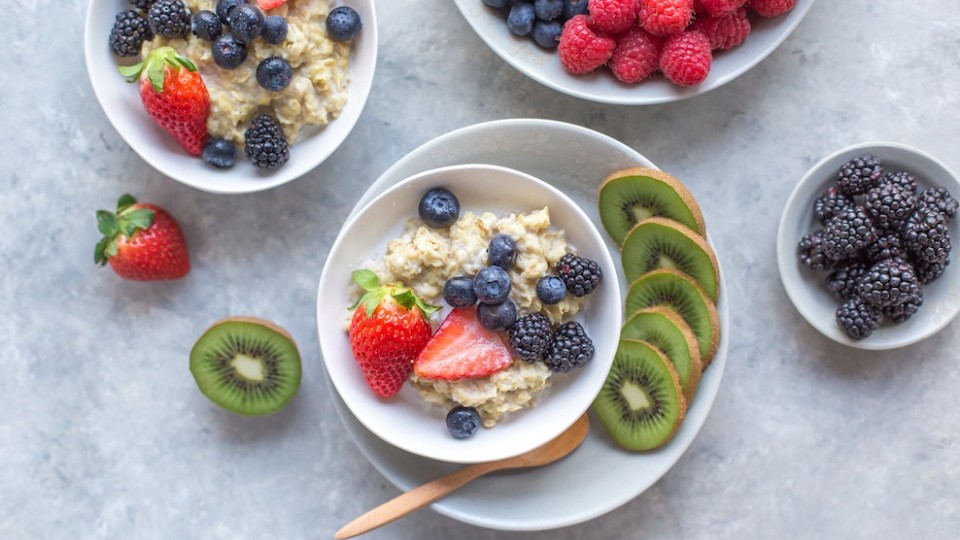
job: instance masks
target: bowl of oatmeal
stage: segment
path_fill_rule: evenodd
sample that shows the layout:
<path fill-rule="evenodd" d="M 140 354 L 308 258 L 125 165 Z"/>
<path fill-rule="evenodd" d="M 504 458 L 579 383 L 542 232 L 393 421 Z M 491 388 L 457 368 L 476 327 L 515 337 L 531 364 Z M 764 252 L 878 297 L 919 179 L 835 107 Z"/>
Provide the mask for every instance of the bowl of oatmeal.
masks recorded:
<path fill-rule="evenodd" d="M 408 452 L 442 461 L 464 463 L 503 459 L 534 448 L 557 436 L 585 412 L 603 384 L 618 344 L 622 313 L 615 266 L 600 233 L 583 211 L 563 193 L 543 181 L 518 171 L 494 165 L 468 164 L 434 169 L 411 176 L 374 199 L 344 225 L 329 254 L 319 284 L 317 312 L 321 349 L 327 374 L 346 405 L 364 426 L 387 442 Z M 353 314 L 347 309 L 362 292 L 351 282 L 352 271 L 365 268 L 374 271 L 382 282 L 402 283 L 424 300 L 442 308 L 429 319 L 434 332 L 452 309 L 444 300 L 443 287 L 447 279 L 457 275 L 473 275 L 486 265 L 486 249 L 494 234 L 507 234 L 517 241 L 517 258 L 510 272 L 511 296 L 519 314 L 542 313 L 555 325 L 572 321 L 580 323 L 595 347 L 591 361 L 568 372 L 553 371 L 540 362 L 528 362 L 514 356 L 508 367 L 486 377 L 436 381 L 414 372 L 396 395 L 385 399 L 374 395 L 354 357 L 347 331 Z M 592 293 L 579 298 L 569 294 L 557 304 L 543 305 L 535 291 L 538 278 L 554 273 L 557 262 L 569 252 L 597 262 L 604 276 Z M 459 219 L 447 228 L 430 228 L 418 217 L 418 203 L 425 192 L 439 186 L 455 194 L 460 203 Z M 452 437 L 444 422 L 447 412 L 457 404 L 477 408 L 484 424 L 475 435 L 463 440 Z"/>
<path fill-rule="evenodd" d="M 155 36 L 143 44 L 140 57 L 117 57 L 107 44 L 117 13 L 136 8 L 125 0 L 92 0 L 88 6 L 84 42 L 87 69 L 96 97 L 111 123 L 134 151 L 159 172 L 195 188 L 214 193 L 248 193 L 276 187 L 308 173 L 332 154 L 346 138 L 359 118 L 372 85 L 378 46 L 377 23 L 373 0 L 291 0 L 265 14 L 285 17 L 288 28 L 285 40 L 273 45 L 259 38 L 247 45 L 247 58 L 235 69 L 223 69 L 213 60 L 211 43 L 189 32 L 185 39 Z M 227 170 L 216 169 L 198 157 L 190 156 L 144 113 L 137 84 L 130 84 L 117 71 L 118 66 L 134 64 L 155 48 L 169 45 L 196 65 L 210 96 L 210 115 L 206 126 L 209 136 L 230 140 L 237 148 L 237 164 Z M 253 168 L 244 155 L 244 133 L 255 115 L 263 112 L 275 117 L 290 147 L 290 160 L 275 170 Z M 360 16 L 363 28 L 348 42 L 329 40 L 324 23 L 328 11 L 339 5 L 352 7 Z M 293 70 L 290 83 L 280 91 L 268 91 L 257 83 L 256 70 L 261 61 L 274 55 L 286 59 Z M 216 9 L 217 0 L 183 0 L 189 13 Z"/>

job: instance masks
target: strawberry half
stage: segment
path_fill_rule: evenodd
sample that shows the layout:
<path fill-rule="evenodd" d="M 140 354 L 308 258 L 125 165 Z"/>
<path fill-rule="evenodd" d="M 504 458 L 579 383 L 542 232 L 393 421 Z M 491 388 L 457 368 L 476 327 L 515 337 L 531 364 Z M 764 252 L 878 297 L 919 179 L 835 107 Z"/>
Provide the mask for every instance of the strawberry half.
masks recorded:
<path fill-rule="evenodd" d="M 414 364 L 414 371 L 420 377 L 442 380 L 454 380 L 484 377 L 505 369 L 511 365 L 512 357 L 510 352 L 497 334 L 483 327 L 476 318 L 475 310 L 470 308 L 453 309 L 424 348 Z"/>
<path fill-rule="evenodd" d="M 413 362 L 430 338 L 431 330 L 428 317 L 440 308 L 426 303 L 419 298 L 409 289 L 395 284 L 381 285 L 375 273 L 366 269 L 353 271 L 352 279 L 366 291 L 351 309 L 356 309 L 350 324 L 349 337 L 353 354 L 368 384 L 377 396 L 386 398 L 391 397 L 400 391 L 412 371 Z"/>
<path fill-rule="evenodd" d="M 95 263 L 100 266 L 109 263 L 116 274 L 125 279 L 143 281 L 180 279 L 190 271 L 190 261 L 184 237 L 180 227 L 170 214 L 156 205 L 139 203 L 128 193 L 119 198 L 116 214 L 102 209 L 97 212 L 98 227 L 103 236 L 95 248 Z"/>

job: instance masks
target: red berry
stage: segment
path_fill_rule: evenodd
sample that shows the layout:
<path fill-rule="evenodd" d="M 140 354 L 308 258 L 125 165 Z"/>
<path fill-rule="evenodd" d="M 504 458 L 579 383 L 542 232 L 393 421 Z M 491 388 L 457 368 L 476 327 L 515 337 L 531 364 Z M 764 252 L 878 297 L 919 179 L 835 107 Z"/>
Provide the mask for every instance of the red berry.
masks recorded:
<path fill-rule="evenodd" d="M 455 380 L 484 377 L 503 370 L 510 366 L 513 360 L 510 352 L 497 334 L 483 327 L 476 318 L 475 310 L 471 308 L 459 308 L 451 312 L 421 352 L 414 365 L 414 371 L 418 376 L 438 380 Z"/>
<path fill-rule="evenodd" d="M 639 25 L 652 34 L 662 36 L 675 34 L 683 31 L 689 23 L 693 15 L 693 0 L 640 0 L 640 8 L 638 14 Z"/>
<path fill-rule="evenodd" d="M 583 74 L 588 73 L 603 65 L 610 58 L 617 42 L 612 38 L 597 33 L 587 25 L 587 15 L 577 15 L 565 23 L 558 47 L 558 52 L 561 63 L 565 70 L 573 74 Z"/>
<path fill-rule="evenodd" d="M 795 7 L 797 0 L 750 0 L 749 5 L 758 15 L 765 17 L 774 17 L 785 13 L 791 10 Z"/>
<path fill-rule="evenodd" d="M 281 6 L 285 4 L 287 0 L 257 0 L 258 7 L 263 11 L 267 11 Z"/>
<path fill-rule="evenodd" d="M 612 72 L 617 79 L 626 83 L 635 83 L 644 79 L 659 69 L 659 60 L 662 47 L 663 39 L 652 35 L 639 27 L 634 27 L 618 37 L 617 46 L 612 55 L 609 64 Z"/>
<path fill-rule="evenodd" d="M 706 12 L 708 14 L 713 17 L 719 17 L 731 13 L 744 6 L 747 0 L 699 0 Z"/>
<path fill-rule="evenodd" d="M 701 83 L 709 73 L 712 61 L 711 45 L 709 39 L 702 33 L 698 31 L 687 31 L 667 38 L 664 44 L 660 59 L 660 69 L 667 78 L 676 84 L 682 86 L 691 86 Z"/>
<path fill-rule="evenodd" d="M 720 17 L 705 17 L 697 19 L 692 26 L 692 29 L 700 31 L 707 36 L 714 50 L 727 50 L 742 44 L 751 31 L 751 25 L 745 8 L 740 8 L 734 12 Z"/>
<path fill-rule="evenodd" d="M 627 30 L 636 22 L 639 5 L 639 0 L 589 0 L 588 8 L 590 16 L 589 21 L 590 26 L 598 31 L 610 34 L 615 34 Z"/>
<path fill-rule="evenodd" d="M 157 205 L 138 203 L 128 194 L 120 198 L 116 214 L 102 209 L 97 212 L 99 230 L 104 236 L 96 246 L 95 261 L 98 265 L 109 264 L 117 275 L 127 280 L 144 281 L 179 279 L 189 274 L 190 262 L 185 240 L 180 227 L 171 215 Z"/>

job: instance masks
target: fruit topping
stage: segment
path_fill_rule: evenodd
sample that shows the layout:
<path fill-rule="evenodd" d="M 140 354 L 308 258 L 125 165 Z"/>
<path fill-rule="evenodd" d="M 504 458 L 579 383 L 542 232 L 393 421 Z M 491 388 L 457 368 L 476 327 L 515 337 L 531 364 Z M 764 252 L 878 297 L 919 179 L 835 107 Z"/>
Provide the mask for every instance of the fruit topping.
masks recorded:
<path fill-rule="evenodd" d="M 566 294 L 567 290 L 565 283 L 560 277 L 554 276 L 546 276 L 539 279 L 536 286 L 536 293 L 539 300 L 546 305 L 554 305 L 562 301 Z"/>
<path fill-rule="evenodd" d="M 264 18 L 264 24 L 261 38 L 266 42 L 270 44 L 279 44 L 285 40 L 288 32 L 288 23 L 284 17 L 276 15 L 270 15 Z"/>
<path fill-rule="evenodd" d="M 275 9 L 285 4 L 286 4 L 287 0 L 257 0 L 258 7 L 264 11 Z"/>
<path fill-rule="evenodd" d="M 591 293 L 598 285 L 602 278 L 602 270 L 597 262 L 588 259 L 582 258 L 572 253 L 568 253 L 561 258 L 556 267 L 558 275 L 563 281 L 568 291 L 575 296 L 581 297 Z"/>
<path fill-rule="evenodd" d="M 487 253 L 487 261 L 488 265 L 500 267 L 505 270 L 510 270 L 513 266 L 516 260 L 517 252 L 517 245 L 515 240 L 507 234 L 496 234 L 491 240 L 488 246 Z"/>
<path fill-rule="evenodd" d="M 285 88 L 290 84 L 292 77 L 292 69 L 288 61 L 280 57 L 273 56 L 265 59 L 258 65 L 256 72 L 257 80 L 261 87 L 271 91 L 279 91 Z"/>
<path fill-rule="evenodd" d="M 117 14 L 109 39 L 109 45 L 114 54 L 123 57 L 129 57 L 138 56 L 141 51 L 141 47 L 144 42 L 153 38 L 153 34 L 147 21 L 135 10 L 126 10 Z"/>
<path fill-rule="evenodd" d="M 95 248 L 95 261 L 100 267 L 108 263 L 117 275 L 127 280 L 144 281 L 178 279 L 183 277 L 190 271 L 190 262 L 185 240 L 179 225 L 169 213 L 156 205 L 138 202 L 131 195 L 124 195 L 119 199 L 116 214 L 102 209 L 97 212 L 98 227 L 103 236 Z"/>
<path fill-rule="evenodd" d="M 274 169 L 278 168 L 287 162 L 289 158 L 289 148 L 281 128 L 271 116 L 265 114 L 256 116 L 245 133 L 245 152 L 247 157 L 255 167 L 261 168 Z"/>
<path fill-rule="evenodd" d="M 351 40 L 362 28 L 362 23 L 359 13 L 349 6 L 338 6 L 329 13 L 326 19 L 326 28 L 328 36 L 333 40 L 342 42 Z"/>
<path fill-rule="evenodd" d="M 474 292 L 481 303 L 488 304 L 498 304 L 503 302 L 508 298 L 511 288 L 511 284 L 509 276 L 505 270 L 497 266 L 489 266 L 481 269 L 474 278 Z"/>
<path fill-rule="evenodd" d="M 469 307 L 475 304 L 478 300 L 474 290 L 474 278 L 462 275 L 451 278 L 444 284 L 443 295 L 446 302 L 451 306 L 457 308 L 462 308 Z"/>
<path fill-rule="evenodd" d="M 532 362 L 538 360 L 548 350 L 553 331 L 549 318 L 540 313 L 532 313 L 518 319 L 509 332 L 509 341 L 514 351 L 520 358 Z"/>
<path fill-rule="evenodd" d="M 548 349 L 543 358 L 544 363 L 554 372 L 566 373 L 575 368 L 583 367 L 592 359 L 594 352 L 594 344 L 578 321 L 570 321 L 561 325 L 552 335 Z"/>
<path fill-rule="evenodd" d="M 421 351 L 414 364 L 413 369 L 418 376 L 430 379 L 449 380 L 484 377 L 505 369 L 512 363 L 511 354 L 497 334 L 482 327 L 472 309 L 453 309 Z"/>
<path fill-rule="evenodd" d="M 246 4 L 246 0 L 218 0 L 215 9 L 218 16 L 224 25 L 229 25 L 229 17 L 233 10 L 241 5 Z"/>
<path fill-rule="evenodd" d="M 233 143 L 225 139 L 217 138 L 208 138 L 201 155 L 202 159 L 214 167 L 222 169 L 230 168 L 236 163 L 237 151 Z"/>
<path fill-rule="evenodd" d="M 236 7 L 231 11 L 228 17 L 228 23 L 231 29 L 232 34 L 239 40 L 247 43 L 251 42 L 260 36 L 262 32 L 264 24 L 264 15 L 257 7 L 245 4 Z"/>
<path fill-rule="evenodd" d="M 214 12 L 207 10 L 202 10 L 193 15 L 191 22 L 192 32 L 197 37 L 206 41 L 214 41 L 223 34 L 223 27 L 219 18 Z"/>
<path fill-rule="evenodd" d="M 433 188 L 426 193 L 421 199 L 419 203 L 418 210 L 419 217 L 430 227 L 435 228 L 446 228 L 456 222 L 460 214 L 460 205 L 456 196 L 449 191 L 443 188 Z"/>
<path fill-rule="evenodd" d="M 496 304 L 479 303 L 477 307 L 477 316 L 480 324 L 490 331 L 501 332 L 509 330 L 516 322 L 518 315 L 515 303 L 511 299 L 507 299 L 500 303 Z"/>
<path fill-rule="evenodd" d="M 169 38 L 177 38 L 186 36 L 190 30 L 190 16 L 185 4 L 180 0 L 157 0 L 148 10 L 147 17 L 150 27 L 154 34 Z"/>
<path fill-rule="evenodd" d="M 465 439 L 474 435 L 478 430 L 481 424 L 481 419 L 477 409 L 472 407 L 456 406 L 447 413 L 445 421 L 447 427 L 452 436 L 458 439 Z"/>
<path fill-rule="evenodd" d="M 221 68 L 226 69 L 234 69 L 240 66 L 244 62 L 247 57 L 247 49 L 244 43 L 231 34 L 224 34 L 217 38 L 213 43 L 211 49 L 211 53 L 215 63 Z"/>

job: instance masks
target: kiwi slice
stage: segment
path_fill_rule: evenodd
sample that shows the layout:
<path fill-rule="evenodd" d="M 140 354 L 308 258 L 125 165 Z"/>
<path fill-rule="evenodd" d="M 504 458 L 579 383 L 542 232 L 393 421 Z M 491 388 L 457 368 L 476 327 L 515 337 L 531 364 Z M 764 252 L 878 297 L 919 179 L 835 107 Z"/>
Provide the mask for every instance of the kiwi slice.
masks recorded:
<path fill-rule="evenodd" d="M 670 440 L 678 429 L 685 415 L 687 405 L 677 372 L 672 364 L 660 350 L 647 342 L 636 340 L 621 340 L 612 365 L 604 384 L 592 406 L 594 412 L 602 424 L 619 445 L 626 449 L 640 451 L 658 448 Z"/>
<path fill-rule="evenodd" d="M 651 217 L 662 217 L 672 219 L 703 235 L 707 234 L 704 219 L 695 198 L 681 182 L 672 176 L 659 170 L 635 167 L 611 173 L 599 187 L 599 209 L 601 220 L 608 233 L 618 244 L 622 245 L 629 231 L 641 220 Z"/>
<path fill-rule="evenodd" d="M 293 338 L 283 329 L 267 321 L 248 317 L 234 317 L 219 321 L 206 331 L 195 344 L 190 355 L 190 369 L 201 391 L 215 403 L 235 413 L 252 416 L 270 414 L 283 408 L 297 393 L 301 378 L 301 358 Z"/>
<path fill-rule="evenodd" d="M 688 325 L 696 337 L 702 363 L 705 370 L 713 358 L 719 345 L 720 335 L 719 318 L 716 307 L 701 287 L 689 277 L 677 271 L 668 269 L 658 269 L 643 275 L 631 284 L 625 301 L 628 317 L 639 310 L 654 306 L 665 306 L 675 310 Z"/>
<path fill-rule="evenodd" d="M 719 273 L 716 256 L 713 250 L 701 236 L 676 221 L 661 218 L 649 218 L 639 222 L 630 232 L 625 239 L 622 247 L 621 260 L 627 281 L 631 282 L 646 273 L 658 268 L 670 268 L 684 273 L 695 279 L 707 292 L 712 301 L 716 302 L 719 292 Z"/>
<path fill-rule="evenodd" d="M 702 368 L 698 344 L 692 331 L 676 311 L 666 306 L 655 306 L 637 311 L 624 325 L 621 332 L 621 339 L 634 339 L 648 342 L 662 351 L 675 367 L 688 404 L 693 398 L 701 376 Z"/>

